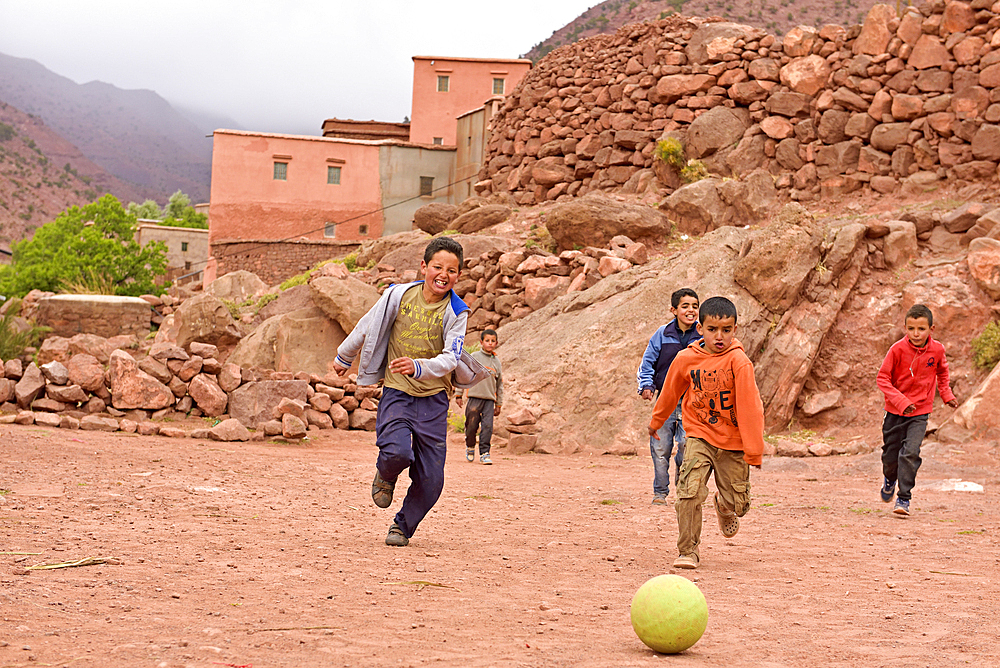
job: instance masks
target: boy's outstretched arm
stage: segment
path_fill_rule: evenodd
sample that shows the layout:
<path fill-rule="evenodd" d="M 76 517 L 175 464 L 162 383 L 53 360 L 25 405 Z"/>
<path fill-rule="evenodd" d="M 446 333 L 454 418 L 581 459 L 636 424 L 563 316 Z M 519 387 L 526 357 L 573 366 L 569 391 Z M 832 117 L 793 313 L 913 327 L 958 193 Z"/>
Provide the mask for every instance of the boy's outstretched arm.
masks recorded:
<path fill-rule="evenodd" d="M 653 381 L 655 369 L 655 365 L 659 355 L 661 336 L 658 328 L 649 341 L 646 348 L 637 373 L 637 377 L 638 391 L 644 399 L 651 400 L 653 395 L 654 389 Z"/>

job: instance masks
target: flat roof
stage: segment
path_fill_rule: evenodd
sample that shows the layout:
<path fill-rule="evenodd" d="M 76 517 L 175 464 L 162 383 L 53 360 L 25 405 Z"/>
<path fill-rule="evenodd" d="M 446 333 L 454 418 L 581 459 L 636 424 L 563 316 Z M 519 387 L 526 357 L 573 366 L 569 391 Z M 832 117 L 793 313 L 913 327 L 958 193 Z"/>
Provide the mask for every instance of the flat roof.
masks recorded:
<path fill-rule="evenodd" d="M 526 64 L 530 66 L 532 64 L 532 60 L 519 58 L 515 59 L 491 58 L 456 57 L 444 56 L 412 56 L 412 60 L 429 60 L 452 61 L 471 62 L 494 63 L 519 64 Z"/>
<path fill-rule="evenodd" d="M 220 129 L 216 129 L 213 134 L 219 134 L 239 136 L 296 140 L 358 145 L 365 146 L 395 146 L 437 150 L 455 151 L 457 147 L 431 144 L 416 143 L 390 139 L 370 140 L 353 139 L 334 137 L 327 137 L 308 135 L 299 135 Z"/>

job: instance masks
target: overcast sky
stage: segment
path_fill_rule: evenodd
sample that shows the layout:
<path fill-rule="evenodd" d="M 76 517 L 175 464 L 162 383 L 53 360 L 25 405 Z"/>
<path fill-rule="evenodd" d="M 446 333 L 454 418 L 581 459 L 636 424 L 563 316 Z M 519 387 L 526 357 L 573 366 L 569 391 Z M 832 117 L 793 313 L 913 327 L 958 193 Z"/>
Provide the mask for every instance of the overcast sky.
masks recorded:
<path fill-rule="evenodd" d="M 503 0 L 499 2 L 392 0 L 287 0 L 280 2 L 237 0 L 0 0 L 0 53 L 36 60 L 52 71 L 81 84 L 96 79 L 126 89 L 152 89 L 177 106 L 228 116 L 247 130 L 319 135 L 322 121 L 330 117 L 400 121 L 410 115 L 413 55 L 516 58 L 601 0 Z"/>

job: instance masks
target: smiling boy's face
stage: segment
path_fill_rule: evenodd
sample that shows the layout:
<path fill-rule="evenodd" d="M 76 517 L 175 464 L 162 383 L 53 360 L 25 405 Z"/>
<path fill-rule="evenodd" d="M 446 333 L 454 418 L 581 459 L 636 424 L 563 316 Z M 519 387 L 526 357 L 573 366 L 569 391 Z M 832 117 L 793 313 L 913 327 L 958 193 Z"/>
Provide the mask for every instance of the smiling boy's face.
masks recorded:
<path fill-rule="evenodd" d="M 697 322 L 698 316 L 699 303 L 697 298 L 685 295 L 680 300 L 677 307 L 671 307 L 670 310 L 677 320 L 680 329 L 685 332 Z"/>
<path fill-rule="evenodd" d="M 458 256 L 446 250 L 441 250 L 434 254 L 429 263 L 421 260 L 421 270 L 424 274 L 423 294 L 426 301 L 433 303 L 442 300 L 456 283 L 460 272 Z"/>
<path fill-rule="evenodd" d="M 729 317 L 723 318 L 712 316 L 706 316 L 703 322 L 699 323 L 697 331 L 704 339 L 704 348 L 712 354 L 719 354 L 728 348 L 732 342 L 737 329 L 735 318 Z"/>

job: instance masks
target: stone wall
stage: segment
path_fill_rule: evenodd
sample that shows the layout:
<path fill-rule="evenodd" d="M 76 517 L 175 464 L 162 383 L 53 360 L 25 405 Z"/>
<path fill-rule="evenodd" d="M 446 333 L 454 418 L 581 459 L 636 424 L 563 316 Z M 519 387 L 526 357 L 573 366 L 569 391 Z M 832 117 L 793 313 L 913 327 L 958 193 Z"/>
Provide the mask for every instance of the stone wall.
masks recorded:
<path fill-rule="evenodd" d="M 45 296 L 38 300 L 35 316 L 36 324 L 52 328 L 51 335 L 69 337 L 79 333 L 95 334 L 104 337 L 112 337 L 118 335 L 132 335 L 143 338 L 150 333 L 152 310 L 150 304 L 142 298 L 104 295 L 61 294 Z"/>
<path fill-rule="evenodd" d="M 890 5 L 875 5 L 861 27 L 794 28 L 780 41 L 761 30 L 742 25 L 679 17 L 622 27 L 616 34 L 597 36 L 551 51 L 522 81 L 493 119 L 493 132 L 477 188 L 481 194 L 509 192 L 520 205 L 621 188 L 640 170 L 658 166 L 653 154 L 658 139 L 672 135 L 682 140 L 688 159 L 701 159 L 715 173 L 739 176 L 763 167 L 792 199 L 804 200 L 866 187 L 885 194 L 896 190 L 922 192 L 945 180 L 995 179 L 1000 151 L 1000 2 L 936 0 L 902 10 L 901 18 Z"/>
<path fill-rule="evenodd" d="M 269 284 L 280 283 L 315 266 L 319 262 L 335 258 L 341 258 L 359 249 L 361 241 L 311 240 L 221 240 L 211 242 L 211 254 L 217 262 L 216 276 L 239 270 L 245 270 L 255 274 Z"/>

